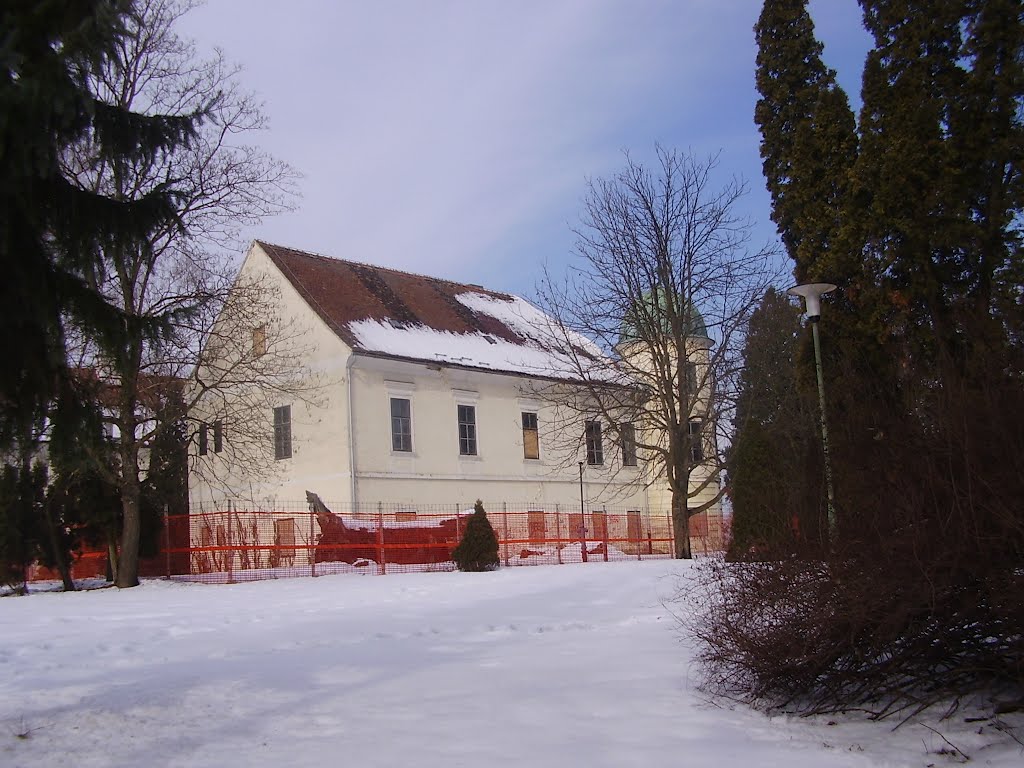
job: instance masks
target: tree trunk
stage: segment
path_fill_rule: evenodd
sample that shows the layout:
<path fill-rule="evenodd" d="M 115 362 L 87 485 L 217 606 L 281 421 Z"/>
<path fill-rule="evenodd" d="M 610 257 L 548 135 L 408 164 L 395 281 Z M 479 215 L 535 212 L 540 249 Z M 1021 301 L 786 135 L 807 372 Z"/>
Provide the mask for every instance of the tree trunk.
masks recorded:
<path fill-rule="evenodd" d="M 115 581 L 118 572 L 119 558 L 116 534 L 112 531 L 108 531 L 107 536 L 107 548 L 108 552 L 107 569 L 107 581 L 111 582 Z"/>
<path fill-rule="evenodd" d="M 55 566 L 62 579 L 64 591 L 75 591 L 75 587 L 68 562 L 58 534 L 51 507 L 49 501 L 44 501 L 43 505 L 48 537 Z"/>
<path fill-rule="evenodd" d="M 674 541 L 674 558 L 679 559 L 691 559 L 692 555 L 689 531 L 689 519 L 686 493 L 675 489 L 672 496 L 672 518 Z"/>
<path fill-rule="evenodd" d="M 137 474 L 127 467 L 124 472 L 121 491 L 123 518 L 120 560 L 115 577 L 115 585 L 120 588 L 124 588 L 138 586 L 139 551 L 141 530 L 139 509 L 141 492 Z"/>

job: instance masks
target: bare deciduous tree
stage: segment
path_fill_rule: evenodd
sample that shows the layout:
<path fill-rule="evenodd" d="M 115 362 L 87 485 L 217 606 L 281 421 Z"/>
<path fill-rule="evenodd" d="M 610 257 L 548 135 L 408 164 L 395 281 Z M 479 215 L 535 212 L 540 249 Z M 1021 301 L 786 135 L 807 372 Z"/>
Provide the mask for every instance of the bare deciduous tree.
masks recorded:
<path fill-rule="evenodd" d="M 539 394 L 554 405 L 564 423 L 552 429 L 564 441 L 576 441 L 576 452 L 587 447 L 583 422 L 596 419 L 630 459 L 633 443 L 639 455 L 645 483 L 666 483 L 670 493 L 677 558 L 690 557 L 689 518 L 718 504 L 724 493 L 722 473 L 734 405 L 743 336 L 750 313 L 774 278 L 771 247 L 749 249 L 751 224 L 736 211 L 746 185 L 733 178 L 718 190 L 712 185 L 718 157 L 703 159 L 659 147 L 653 172 L 628 156 L 625 168 L 610 178 L 591 181 L 577 234 L 578 263 L 563 282 L 545 274 L 538 291 L 542 306 L 553 319 L 550 343 L 570 352 L 565 355 L 572 382 L 540 386 Z M 578 334 L 594 341 L 605 355 L 593 356 L 573 346 Z"/>
<path fill-rule="evenodd" d="M 90 276 L 98 290 L 118 303 L 129 319 L 117 340 L 100 345 L 85 335 L 76 353 L 114 385 L 106 390 L 117 395 L 104 404 L 108 419 L 116 429 L 116 461 L 97 461 L 120 488 L 123 517 L 116 585 L 126 587 L 137 585 L 140 530 L 139 502 L 147 448 L 158 428 L 153 404 L 168 395 L 154 389 L 192 375 L 198 362 L 201 341 L 217 316 L 235 315 L 233 322 L 244 323 L 248 315 L 275 304 L 267 286 L 244 286 L 231 293 L 232 256 L 240 250 L 241 231 L 266 216 L 287 209 L 294 195 L 297 175 L 289 166 L 245 142 L 244 137 L 266 126 L 259 104 L 238 86 L 237 69 L 227 65 L 219 51 L 210 59 L 200 59 L 193 43 L 177 36 L 177 21 L 196 4 L 191 0 L 138 0 L 116 55 L 91 74 L 99 98 L 142 114 L 205 114 L 205 120 L 191 144 L 132 163 L 109 164 L 98 160 L 87 140 L 66 157 L 66 173 L 84 187 L 102 191 L 120 200 L 138 200 L 153 189 L 169 186 L 177 191 L 178 222 L 152 234 L 144 248 L 107 248 L 103 267 Z M 284 376 L 302 387 L 303 376 L 291 366 L 296 360 L 288 356 L 275 361 L 240 359 L 231 375 L 217 377 L 221 383 L 232 376 L 278 382 Z M 199 393 L 218 385 L 211 383 L 182 396 L 185 414 L 194 406 Z M 155 343 L 141 328 L 154 320 L 163 324 L 164 333 Z"/>

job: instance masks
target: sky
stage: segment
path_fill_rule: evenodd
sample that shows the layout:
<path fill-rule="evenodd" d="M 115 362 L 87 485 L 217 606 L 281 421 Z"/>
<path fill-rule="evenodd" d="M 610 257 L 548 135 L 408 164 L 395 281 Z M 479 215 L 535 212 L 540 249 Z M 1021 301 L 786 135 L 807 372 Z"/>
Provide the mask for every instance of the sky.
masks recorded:
<path fill-rule="evenodd" d="M 735 174 L 750 187 L 741 209 L 754 223 L 752 243 L 778 242 L 760 167 L 759 136 L 752 117 L 756 100 L 754 27 L 762 0 L 395 0 L 341 3 L 312 0 L 211 0 L 185 17 L 181 32 L 196 39 L 201 50 L 220 49 L 243 68 L 240 81 L 263 101 L 270 128 L 253 140 L 303 174 L 296 210 L 266 220 L 246 236 L 326 255 L 432 275 L 532 297 L 543 266 L 562 274 L 574 258 L 575 235 L 588 180 L 609 176 L 624 166 L 624 151 L 644 163 L 652 157 L 656 143 L 704 157 L 720 151 L 718 172 L 723 182 Z M 856 0 L 812 0 L 810 7 L 827 61 L 856 105 L 862 64 L 868 45 Z"/>

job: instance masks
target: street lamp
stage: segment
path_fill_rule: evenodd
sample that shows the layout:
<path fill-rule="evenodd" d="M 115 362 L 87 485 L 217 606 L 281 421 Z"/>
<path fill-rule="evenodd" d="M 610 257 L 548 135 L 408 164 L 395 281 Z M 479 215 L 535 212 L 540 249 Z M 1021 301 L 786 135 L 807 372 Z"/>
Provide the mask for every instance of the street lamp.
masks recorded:
<path fill-rule="evenodd" d="M 836 520 L 834 500 L 834 492 L 830 460 L 824 388 L 822 368 L 820 342 L 818 325 L 821 313 L 821 296 L 836 289 L 836 285 L 829 283 L 810 283 L 792 287 L 786 292 L 792 296 L 798 296 L 804 299 L 805 315 L 811 325 L 816 365 L 817 382 L 819 398 L 821 431 L 822 435 L 827 496 L 827 511 L 829 538 L 834 541 L 836 530 Z"/>
<path fill-rule="evenodd" d="M 584 462 L 579 460 L 580 496 L 580 528 L 579 532 L 581 547 L 581 558 L 584 563 L 588 562 L 585 519 L 584 492 L 583 476 L 584 468 Z"/>

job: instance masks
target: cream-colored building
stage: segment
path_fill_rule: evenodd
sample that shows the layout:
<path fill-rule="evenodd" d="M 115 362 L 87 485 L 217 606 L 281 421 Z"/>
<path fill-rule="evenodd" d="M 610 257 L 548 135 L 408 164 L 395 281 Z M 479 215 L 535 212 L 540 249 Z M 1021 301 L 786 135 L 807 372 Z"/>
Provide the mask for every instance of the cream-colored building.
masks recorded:
<path fill-rule="evenodd" d="M 283 510 L 304 508 L 306 491 L 314 491 L 335 511 L 357 512 L 381 507 L 428 511 L 466 509 L 479 497 L 487 509 L 579 511 L 582 499 L 587 512 L 668 509 L 657 485 L 645 481 L 642 464 L 596 429 L 579 424 L 577 441 L 565 441 L 566 424 L 538 394 L 537 381 L 557 381 L 564 371 L 562 352 L 543 341 L 544 314 L 521 298 L 475 286 L 324 257 L 256 241 L 246 257 L 238 280 L 267 280 L 278 286 L 276 312 L 290 328 L 299 328 L 308 374 L 318 382 L 316 396 L 291 399 L 284 391 L 265 407 L 266 439 L 274 445 L 273 465 L 248 468 L 232 464 L 211 451 L 192 460 L 199 469 L 190 476 L 192 510 L 209 511 L 226 507 Z M 254 319 L 252 344 L 273 350 L 272 332 Z M 231 442 L 231 423 L 223 423 L 218 440 Z M 597 355 L 598 351 L 581 338 L 576 351 Z M 213 405 L 207 417 L 211 423 L 219 419 Z"/>

